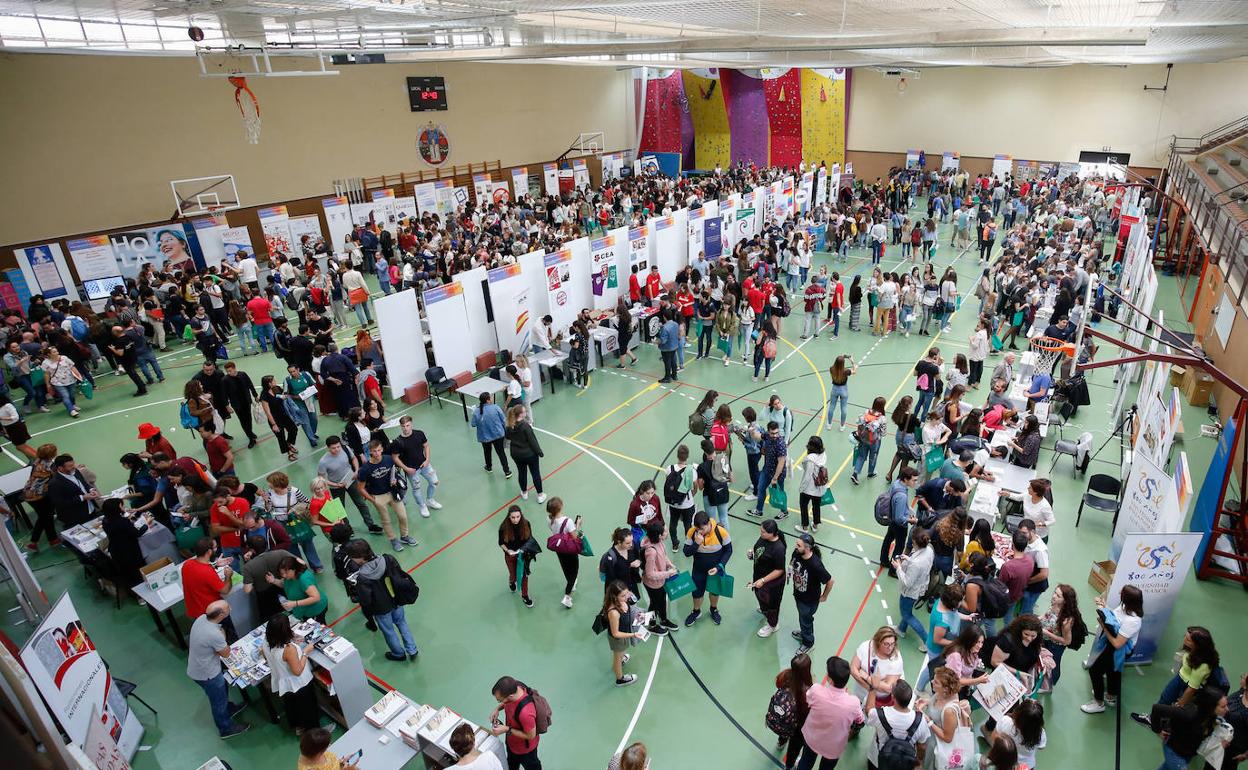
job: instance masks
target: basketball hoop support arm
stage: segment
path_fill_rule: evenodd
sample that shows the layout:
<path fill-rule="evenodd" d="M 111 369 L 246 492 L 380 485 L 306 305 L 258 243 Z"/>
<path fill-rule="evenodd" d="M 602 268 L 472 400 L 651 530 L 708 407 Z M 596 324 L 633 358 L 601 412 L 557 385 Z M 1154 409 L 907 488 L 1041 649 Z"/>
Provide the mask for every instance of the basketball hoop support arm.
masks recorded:
<path fill-rule="evenodd" d="M 249 49 L 241 46 L 236 49 L 227 47 L 222 49 L 198 48 L 196 54 L 202 77 L 209 78 L 248 77 L 302 77 L 335 76 L 339 74 L 338 70 L 328 69 L 324 52 L 317 51 L 315 55 L 319 66 L 318 70 L 303 70 L 281 71 L 273 68 L 269 47 L 265 46 L 258 49 Z M 235 71 L 209 72 L 206 57 L 213 54 L 250 58 L 251 71 Z M 289 56 L 285 58 L 296 58 Z"/>

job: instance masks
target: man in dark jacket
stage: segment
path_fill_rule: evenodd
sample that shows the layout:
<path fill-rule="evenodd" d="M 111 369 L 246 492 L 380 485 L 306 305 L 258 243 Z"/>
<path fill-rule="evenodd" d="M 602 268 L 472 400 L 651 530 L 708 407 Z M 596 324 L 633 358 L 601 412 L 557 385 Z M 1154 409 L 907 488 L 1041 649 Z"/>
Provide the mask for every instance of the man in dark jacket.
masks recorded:
<path fill-rule="evenodd" d="M 348 577 L 348 581 L 354 581 L 357 600 L 362 611 L 379 626 L 389 648 L 385 655 L 387 659 L 394 661 L 414 660 L 418 654 L 418 649 L 406 621 L 403 603 L 399 601 L 401 594 L 397 587 L 403 582 L 403 576 L 410 580 L 395 558 L 387 553 L 381 556 L 375 555 L 368 543 L 362 540 L 355 540 L 348 545 L 348 554 L 358 569 L 355 574 Z"/>
<path fill-rule="evenodd" d="M 55 458 L 53 464 L 56 472 L 49 482 L 47 496 L 57 516 L 67 528 L 85 523 L 95 517 L 98 513 L 101 496 L 98 490 L 91 485 L 77 467 L 73 457 L 66 453 Z"/>
<path fill-rule="evenodd" d="M 201 371 L 192 378 L 201 383 L 204 392 L 211 395 L 213 404 L 223 421 L 228 420 L 232 413 L 229 396 L 224 373 L 219 369 L 214 361 L 207 360 L 202 364 Z M 228 440 L 232 440 L 232 436 L 223 431 L 221 435 Z"/>
<path fill-rule="evenodd" d="M 323 381 L 334 388 L 339 417 L 347 420 L 347 415 L 351 408 L 360 405 L 355 380 L 358 370 L 351 358 L 340 352 L 334 343 L 327 347 L 328 353 L 321 363 L 321 376 Z"/>

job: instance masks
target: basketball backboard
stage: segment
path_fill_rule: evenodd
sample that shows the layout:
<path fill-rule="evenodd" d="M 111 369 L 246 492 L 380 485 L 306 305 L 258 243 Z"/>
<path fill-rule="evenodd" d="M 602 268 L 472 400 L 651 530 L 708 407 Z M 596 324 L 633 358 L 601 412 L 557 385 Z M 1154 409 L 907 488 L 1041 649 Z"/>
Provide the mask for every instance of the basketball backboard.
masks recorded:
<path fill-rule="evenodd" d="M 202 216 L 239 208 L 240 202 L 233 174 L 220 175 L 171 181 L 171 187 L 178 213 L 182 217 Z"/>

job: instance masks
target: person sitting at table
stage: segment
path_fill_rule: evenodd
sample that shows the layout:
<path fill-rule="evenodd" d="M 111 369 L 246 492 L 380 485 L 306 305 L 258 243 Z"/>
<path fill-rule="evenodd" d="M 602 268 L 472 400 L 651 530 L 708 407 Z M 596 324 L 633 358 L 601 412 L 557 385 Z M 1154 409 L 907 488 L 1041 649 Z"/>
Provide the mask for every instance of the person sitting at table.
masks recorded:
<path fill-rule="evenodd" d="M 1010 428 L 1016 423 L 1018 414 L 1017 410 L 1006 404 L 997 404 L 984 411 L 982 425 L 983 433 L 985 438 L 991 439 L 997 430 Z"/>
<path fill-rule="evenodd" d="M 85 523 L 97 515 L 101 496 L 98 490 L 89 482 L 77 467 L 73 457 L 67 454 L 63 454 L 56 457 L 53 462 L 55 472 L 48 485 L 47 496 L 64 527 L 70 527 Z"/>
<path fill-rule="evenodd" d="M 997 447 L 993 451 L 994 456 L 1005 457 L 1008 451 L 1012 464 L 1025 468 L 1034 468 L 1037 462 L 1042 438 L 1039 431 L 1039 420 L 1033 415 L 1028 415 L 1020 431 L 1011 439 L 1007 440 L 1006 445 Z"/>
<path fill-rule="evenodd" d="M 494 754 L 481 752 L 476 748 L 474 730 L 466 723 L 462 723 L 452 731 L 449 740 L 450 747 L 460 759 L 452 767 L 464 770 L 503 770 L 502 764 Z"/>
<path fill-rule="evenodd" d="M 140 534 L 135 524 L 127 517 L 122 499 L 114 498 L 104 501 L 101 507 L 103 514 L 102 528 L 108 539 L 107 552 L 113 563 L 119 582 L 114 585 L 118 591 L 125 590 L 130 592 L 141 605 L 141 600 L 132 588 L 144 582 L 140 568 L 146 564 L 139 543 Z"/>
<path fill-rule="evenodd" d="M 286 598 L 281 603 L 282 608 L 290 613 L 298 620 L 314 619 L 324 624 L 327 608 L 327 599 L 320 591 L 313 572 L 309 570 L 305 564 L 294 556 L 283 558 L 278 566 L 277 575 L 265 575 L 270 584 L 282 588 Z"/>
<path fill-rule="evenodd" d="M 316 727 L 304 731 L 300 738 L 300 754 L 297 765 L 297 770 L 357 770 L 358 763 L 345 764 L 345 759 L 341 759 L 333 752 L 329 750 L 332 735 L 328 729 Z"/>
<path fill-rule="evenodd" d="M 1000 490 L 999 495 L 1013 501 L 1022 503 L 1021 514 L 1013 514 L 1007 517 L 1007 524 L 1012 528 L 1022 518 L 1031 519 L 1036 525 L 1036 532 L 1044 542 L 1048 542 L 1049 528 L 1055 521 L 1052 503 L 1051 480 L 1036 478 L 1031 480 L 1025 493 L 1016 493 L 1005 490 Z M 1015 519 L 1011 523 L 1008 519 Z"/>
<path fill-rule="evenodd" d="M 268 620 L 265 630 L 265 643 L 262 647 L 262 653 L 271 670 L 270 690 L 281 697 L 290 727 L 300 736 L 305 731 L 321 726 L 312 666 L 307 656 L 316 646 L 310 642 L 301 646 L 295 643 L 289 615 L 277 614 Z"/>
<path fill-rule="evenodd" d="M 1049 373 L 1041 371 L 1037 371 L 1032 378 L 1030 387 L 1024 396 L 1027 400 L 1028 410 L 1034 411 L 1036 403 L 1048 402 L 1050 391 L 1053 385 L 1053 379 Z"/>

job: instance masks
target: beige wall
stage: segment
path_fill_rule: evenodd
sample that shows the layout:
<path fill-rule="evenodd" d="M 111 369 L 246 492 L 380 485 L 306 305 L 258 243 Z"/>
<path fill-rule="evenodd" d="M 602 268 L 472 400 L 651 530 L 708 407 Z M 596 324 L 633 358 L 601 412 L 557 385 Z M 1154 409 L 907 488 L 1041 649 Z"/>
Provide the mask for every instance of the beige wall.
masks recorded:
<path fill-rule="evenodd" d="M 0 185 L 0 245 L 107 229 L 168 218 L 174 207 L 169 180 L 234 173 L 244 205 L 257 205 L 330 192 L 332 179 L 426 169 L 416 150 L 417 133 L 430 119 L 446 127 L 452 145 L 451 164 L 500 160 L 503 166 L 554 159 L 583 132 L 604 130 L 606 150 L 628 145 L 629 73 L 603 68 L 543 65 L 439 64 L 348 65 L 333 77 L 252 79 L 251 86 L 261 103 L 263 130 L 260 145 L 247 145 L 231 88 L 225 80 L 200 78 L 195 59 L 175 58 L 0 54 L 0 165 L 5 183 Z M 449 111 L 439 113 L 412 113 L 407 103 L 406 76 L 439 75 L 446 77 Z"/>
<path fill-rule="evenodd" d="M 1119 67 L 1085 66 L 1024 69 L 966 67 L 923 70 L 920 78 L 911 80 L 904 95 L 897 91 L 897 81 L 865 68 L 855 69 L 852 82 L 848 144 L 851 151 L 902 152 L 910 148 L 932 151 L 959 151 L 962 155 L 989 157 L 1001 153 L 1028 160 L 1076 161 L 1081 150 L 1100 150 L 1103 146 L 1131 154 L 1132 166 L 1165 167 L 1170 134 L 1198 136 L 1248 112 L 1248 64 L 1177 64 L 1173 69 L 1168 92 L 1144 91 L 1143 86 L 1160 86 L 1166 78 L 1164 65 Z"/>

